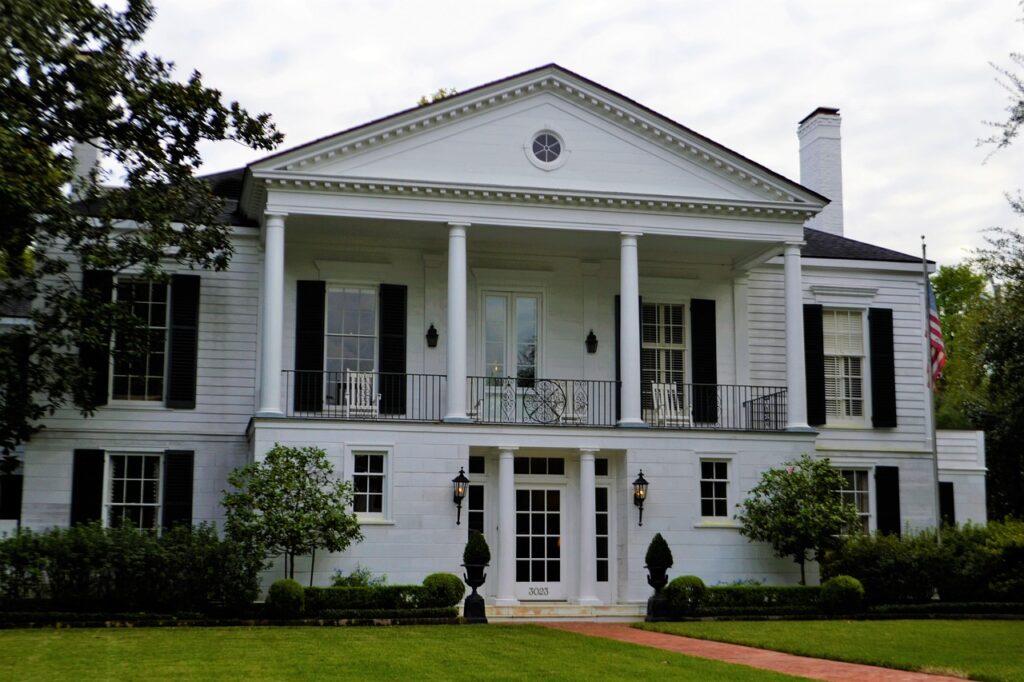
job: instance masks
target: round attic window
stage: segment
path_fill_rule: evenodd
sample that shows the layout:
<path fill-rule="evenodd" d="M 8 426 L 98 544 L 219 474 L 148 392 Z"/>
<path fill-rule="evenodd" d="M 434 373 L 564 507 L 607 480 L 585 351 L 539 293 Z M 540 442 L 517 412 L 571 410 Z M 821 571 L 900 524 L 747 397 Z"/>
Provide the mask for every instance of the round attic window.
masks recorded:
<path fill-rule="evenodd" d="M 561 142 L 556 136 L 549 132 L 542 132 L 534 137 L 532 145 L 532 150 L 535 157 L 543 163 L 547 164 L 554 163 L 561 156 L 562 146 Z"/>
<path fill-rule="evenodd" d="M 559 168 L 568 160 L 569 154 L 563 137 L 550 129 L 545 128 L 528 138 L 524 147 L 524 151 L 527 158 L 533 165 L 542 170 L 549 171 Z"/>

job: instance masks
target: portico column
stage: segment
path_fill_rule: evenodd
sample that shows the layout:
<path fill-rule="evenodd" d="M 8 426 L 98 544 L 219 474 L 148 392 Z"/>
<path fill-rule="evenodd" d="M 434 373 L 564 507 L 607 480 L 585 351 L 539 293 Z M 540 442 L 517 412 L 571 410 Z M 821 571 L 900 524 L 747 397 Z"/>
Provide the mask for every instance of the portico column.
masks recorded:
<path fill-rule="evenodd" d="M 807 422 L 806 376 L 804 351 L 803 296 L 802 292 L 800 243 L 786 243 L 784 251 L 784 282 L 786 341 L 787 393 L 787 430 L 805 431 L 811 430 Z"/>
<path fill-rule="evenodd" d="M 503 446 L 499 448 L 498 515 L 498 587 L 495 604 L 499 606 L 515 605 L 519 603 L 515 595 L 515 505 L 514 458 L 517 447 Z"/>
<path fill-rule="evenodd" d="M 466 319 L 467 297 L 466 230 L 468 223 L 449 223 L 447 302 L 447 385 L 446 389 L 447 405 L 444 422 L 467 422 L 466 406 L 467 360 L 467 324 Z"/>
<path fill-rule="evenodd" d="M 637 237 L 641 234 L 634 232 L 622 232 L 620 246 L 620 326 L 619 335 L 620 369 L 621 373 L 620 402 L 621 410 L 618 425 L 626 427 L 635 426 L 645 426 L 641 416 L 640 385 L 640 317 Z"/>
<path fill-rule="evenodd" d="M 284 240 L 285 214 L 266 214 L 265 219 L 265 233 L 263 279 L 263 297 L 261 345 L 260 400 L 257 416 L 282 416 L 281 393 L 282 348 L 284 273 Z"/>
<path fill-rule="evenodd" d="M 595 604 L 599 603 L 596 593 L 596 498 L 595 457 L 596 449 L 580 449 L 580 502 L 579 583 L 578 600 L 580 604 Z"/>

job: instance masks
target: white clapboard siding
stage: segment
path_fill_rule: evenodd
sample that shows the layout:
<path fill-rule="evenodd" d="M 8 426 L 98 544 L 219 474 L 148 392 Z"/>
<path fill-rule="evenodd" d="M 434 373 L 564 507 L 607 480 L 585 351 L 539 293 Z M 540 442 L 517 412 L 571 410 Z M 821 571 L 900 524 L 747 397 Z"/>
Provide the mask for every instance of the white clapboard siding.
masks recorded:
<path fill-rule="evenodd" d="M 959 430 L 937 430 L 939 465 L 941 469 L 985 469 L 984 431 Z"/>

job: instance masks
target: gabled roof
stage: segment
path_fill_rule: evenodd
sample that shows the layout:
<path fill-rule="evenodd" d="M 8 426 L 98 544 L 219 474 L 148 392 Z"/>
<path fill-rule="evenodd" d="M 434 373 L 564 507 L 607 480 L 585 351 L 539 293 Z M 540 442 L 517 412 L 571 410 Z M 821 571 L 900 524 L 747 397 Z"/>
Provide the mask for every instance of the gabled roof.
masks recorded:
<path fill-rule="evenodd" d="M 426 105 L 411 107 L 332 134 L 327 135 L 288 149 L 280 151 L 253 162 L 249 166 L 259 164 L 312 147 L 336 137 L 346 136 L 402 117 L 414 112 L 428 118 L 434 112 L 462 99 L 471 99 L 473 95 L 482 91 L 547 71 L 569 76 L 610 97 L 623 101 L 654 118 L 710 147 L 735 158 L 782 183 L 795 186 L 826 203 L 828 198 L 746 157 L 618 92 L 555 63 L 551 63 L 483 84 Z"/>

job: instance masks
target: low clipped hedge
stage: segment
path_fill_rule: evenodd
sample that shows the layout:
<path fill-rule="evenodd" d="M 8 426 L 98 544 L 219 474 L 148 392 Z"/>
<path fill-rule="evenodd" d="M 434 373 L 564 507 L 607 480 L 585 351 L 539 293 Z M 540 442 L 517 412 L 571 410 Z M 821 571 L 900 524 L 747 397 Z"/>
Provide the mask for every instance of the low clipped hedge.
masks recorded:
<path fill-rule="evenodd" d="M 305 587 L 305 612 L 307 616 L 321 616 L 329 612 L 386 611 L 420 611 L 436 609 L 449 609 L 457 604 L 464 594 L 464 588 L 456 576 L 444 573 L 427 576 L 423 585 L 386 585 L 347 587 Z"/>
<path fill-rule="evenodd" d="M 318 614 L 319 619 L 332 620 L 346 620 L 357 619 L 361 620 L 386 619 L 404 620 L 409 619 L 450 619 L 458 616 L 458 610 L 453 607 L 436 608 L 406 609 L 352 610 L 327 609 Z"/>
<path fill-rule="evenodd" d="M 775 586 L 753 585 L 712 586 L 706 590 L 702 603 L 701 613 L 709 611 L 719 613 L 728 611 L 745 612 L 761 612 L 766 613 L 784 611 L 788 613 L 803 612 L 814 612 L 818 610 L 820 599 L 820 586 Z"/>

